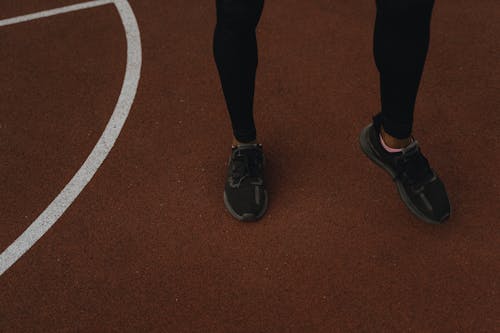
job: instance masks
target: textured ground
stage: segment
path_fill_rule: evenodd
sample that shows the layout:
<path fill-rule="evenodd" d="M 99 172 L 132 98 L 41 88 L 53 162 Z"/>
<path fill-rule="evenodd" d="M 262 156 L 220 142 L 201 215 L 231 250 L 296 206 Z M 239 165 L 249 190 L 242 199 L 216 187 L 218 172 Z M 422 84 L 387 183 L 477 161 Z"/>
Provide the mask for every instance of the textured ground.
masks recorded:
<path fill-rule="evenodd" d="M 367 1 L 267 1 L 258 30 L 260 58 L 256 84 L 255 113 L 258 135 L 268 158 L 267 176 L 271 203 L 267 214 L 259 224 L 237 223 L 224 209 L 222 192 L 231 139 L 230 125 L 212 54 L 212 35 L 215 22 L 215 1 L 130 1 L 141 31 L 143 64 L 140 83 L 131 113 L 113 149 L 88 186 L 52 228 L 0 278 L 0 331 L 313 332 L 500 332 L 499 261 L 500 182 L 497 174 L 500 163 L 499 63 L 500 3 L 495 0 L 439 0 L 434 10 L 431 44 L 416 108 L 414 136 L 448 188 L 453 211 L 451 219 L 443 226 L 428 225 L 413 217 L 401 201 L 389 176 L 366 158 L 358 147 L 358 134 L 379 107 L 377 71 L 371 54 L 375 4 Z M 0 252 L 4 250 L 37 218 L 82 165 L 104 129 L 118 99 L 125 71 L 127 45 L 121 20 L 111 4 L 0 28 Z M 71 4 L 77 1 L 1 1 L 0 19 Z"/>

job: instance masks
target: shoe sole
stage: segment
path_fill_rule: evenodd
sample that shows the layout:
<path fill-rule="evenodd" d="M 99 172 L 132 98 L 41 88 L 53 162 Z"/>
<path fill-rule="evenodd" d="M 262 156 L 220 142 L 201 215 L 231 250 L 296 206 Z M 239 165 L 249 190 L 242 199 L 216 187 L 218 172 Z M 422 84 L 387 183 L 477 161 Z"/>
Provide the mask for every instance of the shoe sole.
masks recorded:
<path fill-rule="evenodd" d="M 397 187 L 399 195 L 410 211 L 419 218 L 428 223 L 433 224 L 442 224 L 448 219 L 451 214 L 451 206 L 450 209 L 450 213 L 440 221 L 434 220 L 429 218 L 422 213 L 411 201 L 407 194 L 401 181 L 395 178 L 396 174 L 394 170 L 383 163 L 375 154 L 370 146 L 369 141 L 369 133 L 372 123 L 363 129 L 360 134 L 359 139 L 361 149 L 369 159 L 386 171 L 391 176 Z"/>
<path fill-rule="evenodd" d="M 268 193 L 266 189 L 264 189 L 264 206 L 260 213 L 257 215 L 250 213 L 244 213 L 243 215 L 239 215 L 231 206 L 227 198 L 226 192 L 225 189 L 223 195 L 224 203 L 226 208 L 233 217 L 240 221 L 247 222 L 255 222 L 262 218 L 265 213 L 266 213 L 268 206 Z M 263 167 L 265 167 L 266 163 L 266 159 L 264 155 L 263 157 Z M 231 158 L 230 156 L 228 163 L 230 163 Z"/>

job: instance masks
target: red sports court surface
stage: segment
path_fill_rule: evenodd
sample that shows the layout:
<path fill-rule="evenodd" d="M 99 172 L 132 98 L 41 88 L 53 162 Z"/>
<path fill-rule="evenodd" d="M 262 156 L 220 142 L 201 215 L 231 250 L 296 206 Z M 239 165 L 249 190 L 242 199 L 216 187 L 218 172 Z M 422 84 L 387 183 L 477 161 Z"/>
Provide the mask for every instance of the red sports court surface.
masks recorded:
<path fill-rule="evenodd" d="M 370 1 L 267 1 L 258 30 L 260 58 L 256 84 L 255 119 L 268 162 L 266 173 L 271 201 L 267 215 L 257 224 L 236 222 L 223 207 L 222 193 L 231 140 L 231 129 L 212 53 L 215 1 L 23 1 L 0 1 L 0 184 L 0 332 L 37 331 L 297 332 L 498 332 L 500 325 L 499 279 L 500 163 L 499 63 L 500 3 L 493 1 L 437 0 L 433 16 L 431 44 L 415 113 L 414 136 L 446 185 L 452 205 L 452 217 L 444 226 L 428 225 L 413 217 L 402 203 L 389 176 L 360 153 L 357 136 L 378 109 L 378 78 L 371 51 L 375 4 Z M 63 8 L 68 11 L 44 17 L 39 12 Z"/>

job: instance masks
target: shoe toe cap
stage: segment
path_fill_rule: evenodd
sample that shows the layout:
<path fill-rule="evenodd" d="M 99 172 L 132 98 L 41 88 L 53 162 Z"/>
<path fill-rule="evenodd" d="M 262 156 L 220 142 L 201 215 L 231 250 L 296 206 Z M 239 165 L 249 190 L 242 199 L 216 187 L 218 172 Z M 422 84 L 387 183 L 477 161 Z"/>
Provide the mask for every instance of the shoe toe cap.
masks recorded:
<path fill-rule="evenodd" d="M 260 187 L 258 188 L 259 194 L 259 199 L 255 201 L 255 194 L 248 189 L 241 191 L 233 189 L 227 189 L 224 193 L 224 198 L 226 206 L 232 214 L 233 216 L 242 221 L 257 221 L 264 213 L 267 208 L 267 191 Z"/>
<path fill-rule="evenodd" d="M 433 183 L 428 185 L 426 189 L 418 195 L 417 204 L 420 208 L 420 209 L 427 217 L 429 219 L 435 223 L 442 223 L 450 217 L 451 208 L 448 196 L 443 184 L 441 181 L 438 180 Z"/>

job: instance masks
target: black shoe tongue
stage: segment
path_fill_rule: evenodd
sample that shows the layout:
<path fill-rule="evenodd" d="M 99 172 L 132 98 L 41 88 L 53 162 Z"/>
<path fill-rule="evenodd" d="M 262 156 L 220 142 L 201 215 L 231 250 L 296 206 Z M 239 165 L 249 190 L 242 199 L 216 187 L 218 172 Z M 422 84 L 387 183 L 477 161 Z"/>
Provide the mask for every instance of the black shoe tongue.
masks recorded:
<path fill-rule="evenodd" d="M 409 176 L 417 182 L 424 182 L 429 180 L 433 178 L 433 173 L 426 159 L 422 155 L 417 152 L 415 156 L 412 157 L 409 161 L 407 165 L 407 172 Z"/>
<path fill-rule="evenodd" d="M 256 145 L 254 144 L 250 144 L 248 145 L 242 146 L 238 148 L 236 152 L 238 156 L 244 155 L 248 156 L 250 158 L 257 156 L 260 152 Z"/>

